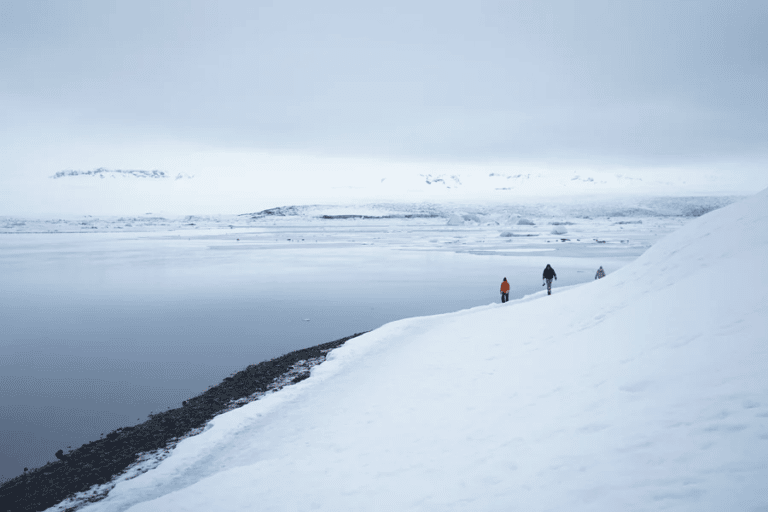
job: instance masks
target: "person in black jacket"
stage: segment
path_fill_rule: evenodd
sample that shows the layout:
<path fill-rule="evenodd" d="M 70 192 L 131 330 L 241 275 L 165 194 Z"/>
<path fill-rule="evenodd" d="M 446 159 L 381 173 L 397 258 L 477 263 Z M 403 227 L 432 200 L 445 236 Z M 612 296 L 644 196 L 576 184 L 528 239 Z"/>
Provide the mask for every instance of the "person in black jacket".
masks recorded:
<path fill-rule="evenodd" d="M 548 264 L 547 265 L 543 272 L 543 278 L 546 282 L 548 295 L 551 295 L 551 287 L 553 278 L 557 280 L 556 274 L 553 268 Z M 544 286 L 544 282 L 543 284 L 542 286 Z"/>

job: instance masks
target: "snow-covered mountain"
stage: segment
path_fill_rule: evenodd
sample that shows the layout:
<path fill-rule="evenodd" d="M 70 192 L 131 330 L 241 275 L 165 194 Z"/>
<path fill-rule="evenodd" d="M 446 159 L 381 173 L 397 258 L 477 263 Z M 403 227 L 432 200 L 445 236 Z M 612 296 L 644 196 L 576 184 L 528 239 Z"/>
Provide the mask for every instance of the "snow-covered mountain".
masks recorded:
<path fill-rule="evenodd" d="M 402 165 L 349 161 L 286 162 L 274 159 L 258 160 L 233 170 L 224 162 L 199 160 L 188 166 L 170 166 L 156 170 L 113 170 L 103 167 L 81 170 L 63 170 L 15 181 L 0 176 L 0 215 L 12 216 L 97 215 L 133 216 L 152 212 L 156 215 L 204 215 L 255 212 L 290 205 L 332 204 L 347 205 L 386 203 L 447 203 L 496 205 L 535 202 L 545 198 L 574 198 L 659 197 L 738 195 L 754 193 L 761 184 L 748 177 L 736 179 L 734 174 L 672 171 L 616 171 L 526 169 L 510 165 L 475 166 L 458 164 Z"/>
<path fill-rule="evenodd" d="M 70 170 L 60 171 L 51 176 L 52 179 L 56 179 L 76 177 L 97 177 L 103 179 L 107 177 L 113 178 L 120 177 L 125 178 L 130 177 L 137 178 L 166 179 L 171 177 L 163 171 L 153 170 L 149 171 L 145 170 L 111 170 L 103 168 L 85 171 L 75 170 Z M 180 179 L 185 176 L 178 174 L 175 179 Z"/>
<path fill-rule="evenodd" d="M 119 483 L 105 500 L 84 507 L 87 511 L 234 510 L 588 510 L 592 511 L 649 510 L 723 511 L 768 509 L 768 381 L 764 378 L 768 362 L 768 270 L 768 190 L 694 220 L 656 244 L 635 262 L 600 280 L 581 286 L 539 293 L 504 305 L 494 304 L 449 314 L 398 321 L 347 342 L 312 371 L 312 377 L 214 419 L 205 432 L 185 440 L 156 469 Z"/>

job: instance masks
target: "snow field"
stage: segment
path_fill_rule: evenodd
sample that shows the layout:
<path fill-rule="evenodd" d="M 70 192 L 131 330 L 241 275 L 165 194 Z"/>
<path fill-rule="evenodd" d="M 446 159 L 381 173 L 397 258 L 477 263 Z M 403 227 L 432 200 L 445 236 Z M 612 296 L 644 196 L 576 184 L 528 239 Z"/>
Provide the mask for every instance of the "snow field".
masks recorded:
<path fill-rule="evenodd" d="M 555 287 L 551 298 L 541 292 L 525 299 L 448 314 L 397 321 L 348 342 L 312 371 L 311 378 L 215 419 L 204 434 L 185 440 L 157 469 L 117 486 L 106 500 L 84 508 L 89 511 L 224 510 L 598 510 L 765 510 L 768 506 L 768 381 L 764 378 L 768 360 L 768 296 L 764 263 L 768 258 L 768 191 L 695 220 L 654 246 L 633 263 L 599 281 L 565 290 Z"/>

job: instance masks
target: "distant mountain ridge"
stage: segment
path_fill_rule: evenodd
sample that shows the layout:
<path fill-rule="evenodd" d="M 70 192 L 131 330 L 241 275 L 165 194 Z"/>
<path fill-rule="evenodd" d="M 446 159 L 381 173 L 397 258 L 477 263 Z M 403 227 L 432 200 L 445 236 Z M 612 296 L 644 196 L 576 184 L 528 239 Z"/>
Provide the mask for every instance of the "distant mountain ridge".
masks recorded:
<path fill-rule="evenodd" d="M 51 176 L 52 179 L 58 179 L 66 177 L 85 176 L 104 178 L 109 177 L 114 178 L 118 176 L 126 177 L 131 176 L 137 178 L 167 179 L 172 177 L 164 171 L 154 170 L 111 170 L 104 168 L 98 168 L 90 171 L 70 170 L 66 170 L 60 171 Z M 186 175 L 179 173 L 174 179 L 178 180 L 185 178 L 190 179 L 195 176 Z"/>

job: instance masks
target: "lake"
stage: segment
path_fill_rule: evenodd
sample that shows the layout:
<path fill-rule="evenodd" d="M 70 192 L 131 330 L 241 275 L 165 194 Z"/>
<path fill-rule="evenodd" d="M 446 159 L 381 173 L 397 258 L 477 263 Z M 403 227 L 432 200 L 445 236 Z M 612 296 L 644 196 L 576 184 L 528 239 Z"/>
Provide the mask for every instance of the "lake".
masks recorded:
<path fill-rule="evenodd" d="M 76 447 L 119 427 L 143 422 L 148 413 L 175 406 L 243 367 L 292 351 L 372 329 L 401 318 L 444 313 L 500 301 L 498 289 L 503 276 L 510 280 L 512 300 L 542 290 L 541 271 L 548 262 L 559 272 L 556 287 L 592 281 L 600 264 L 609 274 L 639 256 L 654 240 L 683 223 L 679 218 L 633 226 L 594 222 L 572 229 L 568 239 L 531 226 L 518 237 L 501 237 L 499 228 L 491 226 L 450 227 L 441 219 L 357 222 L 298 222 L 227 229 L 212 228 L 125 233 L 116 229 L 83 233 L 17 233 L 0 235 L 0 475 L 8 478 L 53 459 L 55 450 Z M 499 334 L 514 344 L 515 325 L 499 325 Z"/>

